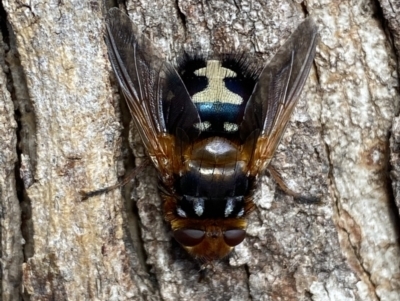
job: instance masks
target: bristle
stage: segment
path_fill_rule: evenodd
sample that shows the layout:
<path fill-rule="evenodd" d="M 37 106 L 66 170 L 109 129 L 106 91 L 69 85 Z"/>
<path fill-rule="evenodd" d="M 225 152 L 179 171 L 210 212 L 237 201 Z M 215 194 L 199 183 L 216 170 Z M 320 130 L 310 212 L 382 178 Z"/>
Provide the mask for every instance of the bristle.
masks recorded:
<path fill-rule="evenodd" d="M 203 53 L 185 52 L 183 54 L 178 57 L 176 63 L 176 67 L 178 72 L 182 77 L 182 74 L 192 73 L 196 70 L 202 68 L 206 66 L 206 62 L 208 58 L 208 55 Z"/>
<path fill-rule="evenodd" d="M 228 53 L 221 55 L 222 66 L 230 69 L 241 75 L 245 78 L 254 79 L 252 80 L 257 80 L 262 70 L 257 63 L 257 61 L 255 58 L 244 53 Z"/>

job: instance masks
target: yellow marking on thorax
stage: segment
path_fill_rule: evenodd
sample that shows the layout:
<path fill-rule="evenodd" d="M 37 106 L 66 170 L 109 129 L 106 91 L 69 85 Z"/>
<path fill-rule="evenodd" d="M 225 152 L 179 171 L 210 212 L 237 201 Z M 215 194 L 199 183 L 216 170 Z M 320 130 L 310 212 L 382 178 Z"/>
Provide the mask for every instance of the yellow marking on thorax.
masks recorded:
<path fill-rule="evenodd" d="M 204 76 L 208 78 L 208 85 L 206 89 L 193 95 L 192 99 L 194 103 L 211 102 L 218 102 L 234 104 L 240 105 L 244 100 L 238 95 L 234 93 L 227 89 L 224 82 L 224 78 L 230 78 L 238 76 L 234 71 L 228 69 L 221 66 L 221 62 L 217 60 L 208 60 L 206 67 L 195 71 L 195 74 L 199 76 Z"/>

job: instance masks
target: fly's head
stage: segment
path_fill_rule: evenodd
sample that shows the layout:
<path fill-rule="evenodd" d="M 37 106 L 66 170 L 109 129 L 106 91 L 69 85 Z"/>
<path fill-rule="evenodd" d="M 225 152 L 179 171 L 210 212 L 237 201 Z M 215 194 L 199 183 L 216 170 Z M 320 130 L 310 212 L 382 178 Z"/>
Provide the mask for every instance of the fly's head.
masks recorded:
<path fill-rule="evenodd" d="M 246 201 L 241 197 L 227 198 L 224 200 L 207 200 L 186 196 L 177 198 L 164 195 L 164 210 L 166 220 L 170 223 L 174 239 L 192 256 L 203 263 L 207 263 L 220 260 L 226 257 L 231 252 L 233 248 L 241 243 L 246 238 L 246 229 L 247 223 L 245 217 L 253 208 L 253 204 L 250 199 Z"/>

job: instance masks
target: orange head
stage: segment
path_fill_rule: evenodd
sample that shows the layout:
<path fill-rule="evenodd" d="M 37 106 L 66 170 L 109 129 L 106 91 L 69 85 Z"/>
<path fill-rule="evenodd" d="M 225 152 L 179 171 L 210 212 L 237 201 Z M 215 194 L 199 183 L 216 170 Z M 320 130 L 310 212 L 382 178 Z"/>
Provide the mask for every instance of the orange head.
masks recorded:
<path fill-rule="evenodd" d="M 245 219 L 231 218 L 233 219 L 209 220 L 175 219 L 171 222 L 174 237 L 178 243 L 179 243 L 195 258 L 203 262 L 219 260 L 225 257 L 231 252 L 234 247 L 242 242 L 246 235 L 245 226 L 246 228 L 246 223 Z"/>

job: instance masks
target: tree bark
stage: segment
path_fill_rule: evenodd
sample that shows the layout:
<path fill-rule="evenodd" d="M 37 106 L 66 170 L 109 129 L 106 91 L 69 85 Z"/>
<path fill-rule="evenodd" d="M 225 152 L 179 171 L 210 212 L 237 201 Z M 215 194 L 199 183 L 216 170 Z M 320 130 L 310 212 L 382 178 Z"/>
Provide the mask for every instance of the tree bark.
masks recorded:
<path fill-rule="evenodd" d="M 206 272 L 199 272 L 199 265 L 172 240 L 170 230 L 163 219 L 162 204 L 157 191 L 157 172 L 150 165 L 131 183 L 120 189 L 83 201 L 79 191 L 90 191 L 115 184 L 120 176 L 141 163 L 144 151 L 134 129 L 129 127 L 130 116 L 120 95 L 109 64 L 104 39 L 104 15 L 108 7 L 98 1 L 63 0 L 29 1 L 2 0 L 1 25 L 2 29 L 0 87 L 0 156 L 1 288 L 2 300 L 347 300 L 400 300 L 399 212 L 395 205 L 400 204 L 398 146 L 399 79 L 400 7 L 395 1 L 234 1 L 139 1 L 127 1 L 120 5 L 144 34 L 152 40 L 161 52 L 173 60 L 184 50 L 190 52 L 250 52 L 264 65 L 306 15 L 311 15 L 319 27 L 320 39 L 314 64 L 301 97 L 272 163 L 299 191 L 323 196 L 319 204 L 302 203 L 283 193 L 267 175 L 263 175 L 255 199 L 257 209 L 249 216 L 248 236 L 230 258 L 218 263 Z M 392 163 L 392 180 L 387 176 Z M 393 124 L 393 138 L 388 139 Z"/>

